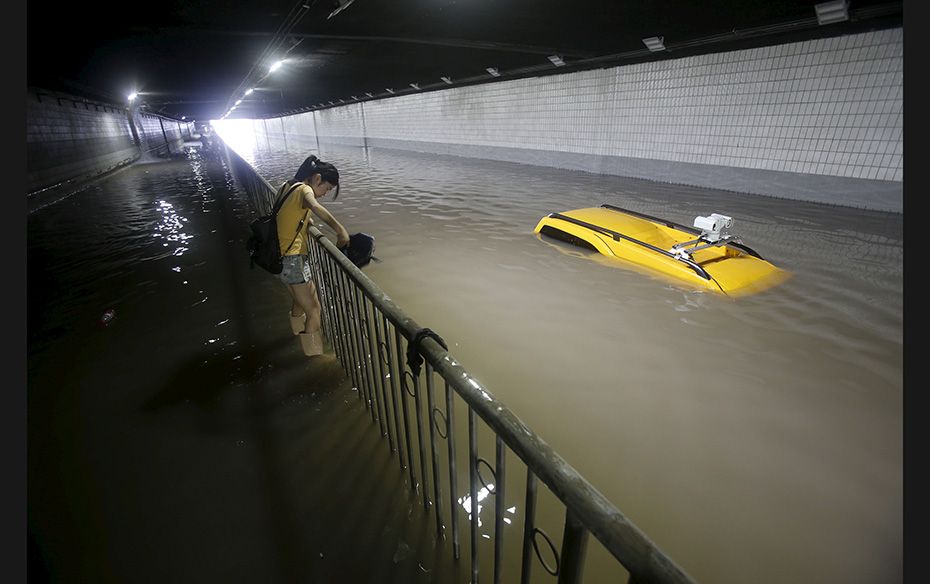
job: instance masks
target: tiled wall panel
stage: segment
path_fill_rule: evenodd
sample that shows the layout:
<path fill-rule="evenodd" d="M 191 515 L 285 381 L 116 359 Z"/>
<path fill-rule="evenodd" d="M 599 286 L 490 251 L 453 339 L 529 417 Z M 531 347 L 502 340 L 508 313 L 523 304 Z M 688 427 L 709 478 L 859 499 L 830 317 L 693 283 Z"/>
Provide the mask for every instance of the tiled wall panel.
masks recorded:
<path fill-rule="evenodd" d="M 754 180 L 788 184 L 800 175 L 832 178 L 837 197 L 850 188 L 847 179 L 882 181 L 883 196 L 900 199 L 903 176 L 903 31 L 898 28 L 851 35 L 573 73 L 428 92 L 353 104 L 312 113 L 318 141 L 394 146 L 422 150 L 493 158 L 552 165 L 564 160 L 567 167 L 631 175 L 656 174 L 652 179 L 694 183 L 695 177 L 720 175 L 727 168 L 733 189 L 779 195 L 751 185 Z M 301 134 L 310 130 L 308 124 L 284 124 Z M 770 180 L 772 176 L 795 177 L 787 182 Z M 900 201 L 885 201 L 883 206 L 900 206 Z"/>
<path fill-rule="evenodd" d="M 138 155 L 138 150 L 134 145 L 125 111 L 113 106 L 89 102 L 77 97 L 29 88 L 26 95 L 27 112 L 26 127 L 27 193 L 32 193 L 80 177 L 97 175 L 126 162 Z"/>

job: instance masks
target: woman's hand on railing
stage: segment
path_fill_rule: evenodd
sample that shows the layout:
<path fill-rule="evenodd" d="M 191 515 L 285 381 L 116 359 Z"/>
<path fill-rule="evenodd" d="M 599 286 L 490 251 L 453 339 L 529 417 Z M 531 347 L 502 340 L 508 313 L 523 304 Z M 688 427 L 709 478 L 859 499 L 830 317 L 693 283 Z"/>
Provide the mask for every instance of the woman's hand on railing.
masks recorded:
<path fill-rule="evenodd" d="M 337 238 L 336 247 L 341 249 L 349 244 L 350 237 L 346 229 L 343 228 L 337 231 Z"/>

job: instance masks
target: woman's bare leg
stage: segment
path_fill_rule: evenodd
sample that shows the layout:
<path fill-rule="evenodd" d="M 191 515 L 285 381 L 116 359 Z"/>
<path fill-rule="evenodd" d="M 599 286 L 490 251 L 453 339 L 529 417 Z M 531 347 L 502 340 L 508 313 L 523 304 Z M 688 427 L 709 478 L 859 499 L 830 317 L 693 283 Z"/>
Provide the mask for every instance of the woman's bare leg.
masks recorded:
<path fill-rule="evenodd" d="M 298 317 L 303 315 L 306 311 L 299 305 L 293 289 L 297 286 L 292 285 L 285 286 L 292 300 L 292 304 L 290 312 L 290 316 L 294 317 Z M 302 286 L 304 284 L 298 285 L 298 286 Z"/>
<path fill-rule="evenodd" d="M 297 307 L 307 315 L 304 332 L 309 333 L 318 331 L 321 326 L 321 307 L 317 295 L 314 283 L 312 281 L 306 283 L 288 286 Z M 292 315 L 294 315 L 294 309 L 292 308 Z"/>

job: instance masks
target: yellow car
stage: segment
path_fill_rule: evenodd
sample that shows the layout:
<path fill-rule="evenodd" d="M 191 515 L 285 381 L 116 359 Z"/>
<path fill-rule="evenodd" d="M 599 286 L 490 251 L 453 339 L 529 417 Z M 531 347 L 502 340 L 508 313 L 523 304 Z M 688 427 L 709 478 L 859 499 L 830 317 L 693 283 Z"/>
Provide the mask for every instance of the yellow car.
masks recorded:
<path fill-rule="evenodd" d="M 624 261 L 672 281 L 731 296 L 744 296 L 768 289 L 786 280 L 791 274 L 770 263 L 725 231 L 732 225 L 732 218 L 714 213 L 707 217 L 697 217 L 693 228 L 611 205 L 605 204 L 600 206 L 550 214 L 540 220 L 535 229 L 535 233 L 569 242 Z"/>

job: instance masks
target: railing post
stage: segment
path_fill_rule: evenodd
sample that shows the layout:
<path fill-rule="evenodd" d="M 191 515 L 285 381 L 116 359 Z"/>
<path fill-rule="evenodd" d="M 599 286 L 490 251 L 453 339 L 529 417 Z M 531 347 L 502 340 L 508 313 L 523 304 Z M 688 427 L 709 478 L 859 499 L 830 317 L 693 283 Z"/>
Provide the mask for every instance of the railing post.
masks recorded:
<path fill-rule="evenodd" d="M 533 538 L 535 533 L 535 522 L 537 491 L 537 479 L 531 468 L 527 468 L 524 511 L 525 513 L 523 535 L 521 572 L 521 584 L 530 584 L 530 579 L 532 564 Z"/>
<path fill-rule="evenodd" d="M 477 477 L 478 469 L 476 417 L 473 409 L 469 407 L 468 412 L 469 444 L 469 463 L 470 479 L 471 549 L 472 584 L 479 584 L 478 538 L 478 521 L 479 515 L 477 491 Z"/>
<path fill-rule="evenodd" d="M 558 578 L 558 584 L 575 584 L 581 582 L 588 537 L 588 532 L 570 510 L 566 508 L 566 515 L 562 546 L 560 557 L 560 568 Z"/>
<path fill-rule="evenodd" d="M 501 437 L 496 434 L 496 463 L 494 493 L 495 499 L 495 542 L 494 565 L 494 584 L 501 584 L 503 576 L 503 552 L 504 530 L 505 492 L 505 482 L 506 478 L 505 469 L 506 449 Z"/>

